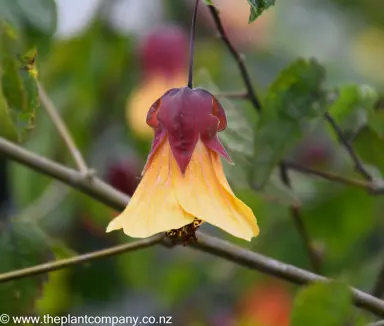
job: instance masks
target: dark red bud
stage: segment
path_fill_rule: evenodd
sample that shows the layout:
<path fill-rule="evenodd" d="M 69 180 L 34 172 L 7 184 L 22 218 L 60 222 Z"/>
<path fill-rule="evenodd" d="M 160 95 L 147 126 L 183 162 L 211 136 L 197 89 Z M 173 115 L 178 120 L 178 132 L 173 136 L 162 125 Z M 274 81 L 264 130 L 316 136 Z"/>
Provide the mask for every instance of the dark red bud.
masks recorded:
<path fill-rule="evenodd" d="M 188 38 L 185 32 L 180 27 L 174 26 L 161 26 L 163 27 L 158 27 L 144 38 L 140 51 L 140 57 L 144 71 L 146 75 L 156 74 L 157 73 L 166 76 L 172 76 L 178 73 L 186 71 L 188 64 Z"/>
<path fill-rule="evenodd" d="M 109 166 L 107 178 L 108 182 L 115 188 L 120 191 L 130 196 L 132 196 L 138 185 L 140 180 L 140 166 L 137 161 L 129 160 L 117 162 Z"/>
<path fill-rule="evenodd" d="M 231 162 L 229 155 L 217 137 L 217 132 L 225 129 L 227 124 L 225 112 L 223 108 L 216 98 L 207 91 L 199 88 L 193 89 L 186 87 L 172 89 L 168 91 L 159 99 L 153 104 L 148 113 L 147 118 L 148 125 L 155 129 L 155 136 L 152 146 L 152 155 L 167 135 L 172 152 L 182 172 L 184 174 L 189 163 L 198 140 L 200 139 L 210 149 L 220 154 Z"/>
<path fill-rule="evenodd" d="M 305 165 L 315 167 L 329 164 L 332 160 L 333 156 L 332 146 L 327 142 L 320 139 L 315 138 L 311 137 L 309 139 L 299 146 L 295 152 L 295 157 L 297 161 Z"/>

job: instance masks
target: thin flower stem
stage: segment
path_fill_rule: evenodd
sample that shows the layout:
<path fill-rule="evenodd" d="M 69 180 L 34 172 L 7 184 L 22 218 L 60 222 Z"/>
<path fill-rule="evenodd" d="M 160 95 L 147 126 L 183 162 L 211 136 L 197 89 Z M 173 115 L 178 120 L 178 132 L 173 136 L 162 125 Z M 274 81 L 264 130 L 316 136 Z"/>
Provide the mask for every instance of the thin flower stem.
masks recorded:
<path fill-rule="evenodd" d="M 197 13 L 199 4 L 199 0 L 196 0 L 195 6 L 193 14 L 191 27 L 190 38 L 190 51 L 189 66 L 188 83 L 188 87 L 192 89 L 193 87 L 193 79 L 194 59 L 195 38 Z"/>
<path fill-rule="evenodd" d="M 366 180 L 371 181 L 372 181 L 372 177 L 369 173 L 364 167 L 353 147 L 350 142 L 345 136 L 343 131 L 341 128 L 327 111 L 324 115 L 325 118 L 330 124 L 334 130 L 338 137 L 339 141 L 346 149 L 354 163 L 356 171 L 360 173 Z"/>
<path fill-rule="evenodd" d="M 106 204 L 115 209 L 122 210 L 130 199 L 97 178 L 90 179 L 82 178 L 80 173 L 32 153 L 0 137 L 0 152 L 9 158 L 53 178 L 61 181 L 87 194 L 97 200 Z M 330 280 L 321 276 L 258 254 L 216 238 L 197 232 L 198 242 L 193 244 L 193 248 L 218 256 L 238 264 L 299 285 L 304 285 L 312 282 Z M 0 281 L 4 282 L 63 268 L 101 258 L 151 246 L 162 241 L 163 236 L 159 235 L 149 239 L 111 248 L 96 252 L 68 259 L 31 267 L 28 271 L 14 271 L 9 273 L 0 275 Z M 357 289 L 351 288 L 355 305 L 380 316 L 384 316 L 384 301 L 374 297 Z"/>
<path fill-rule="evenodd" d="M 294 205 L 290 207 L 292 217 L 297 230 L 303 241 L 304 245 L 306 251 L 313 271 L 321 275 L 321 263 L 320 258 L 314 247 L 305 224 L 299 207 Z M 287 165 L 283 162 L 279 164 L 281 180 L 288 188 L 292 189 L 292 186 L 288 171 Z"/>
<path fill-rule="evenodd" d="M 76 265 L 107 257 L 130 252 L 150 247 L 162 242 L 163 236 L 161 234 L 148 238 L 110 248 L 72 257 L 70 258 L 42 264 L 6 273 L 0 274 L 0 283 L 2 283 L 18 279 L 40 274 L 47 272 L 58 270 L 75 265 Z"/>
<path fill-rule="evenodd" d="M 83 158 L 72 137 L 65 124 L 59 114 L 58 111 L 42 85 L 38 80 L 37 85 L 39 96 L 43 106 L 48 114 L 54 125 L 67 146 L 80 172 L 84 175 L 89 175 L 90 171 L 87 166 Z"/>
<path fill-rule="evenodd" d="M 223 41 L 226 45 L 229 51 L 235 60 L 238 66 L 240 73 L 245 85 L 249 99 L 257 111 L 261 111 L 262 107 L 260 102 L 255 92 L 248 72 L 245 65 L 244 60 L 242 57 L 232 44 L 229 39 L 225 31 L 217 10 L 214 6 L 209 5 L 208 7 L 217 29 Z"/>

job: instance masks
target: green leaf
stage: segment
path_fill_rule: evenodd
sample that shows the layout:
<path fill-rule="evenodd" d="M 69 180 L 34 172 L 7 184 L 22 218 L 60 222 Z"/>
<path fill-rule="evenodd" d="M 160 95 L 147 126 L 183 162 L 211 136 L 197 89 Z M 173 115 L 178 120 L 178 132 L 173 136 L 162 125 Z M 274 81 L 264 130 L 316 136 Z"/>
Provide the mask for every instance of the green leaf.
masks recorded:
<path fill-rule="evenodd" d="M 291 326 L 305 326 L 309 325 L 314 326 L 338 326 L 346 324 L 352 310 L 352 300 L 349 288 L 345 285 L 337 282 L 323 283 L 319 282 L 308 286 L 299 292 L 294 302 L 293 310 L 291 320 Z"/>
<path fill-rule="evenodd" d="M 213 0 L 203 0 L 206 5 L 209 5 L 214 6 L 213 2 L 211 1 Z"/>
<path fill-rule="evenodd" d="M 329 111 L 334 119 L 341 127 L 344 131 L 352 134 L 357 131 L 369 121 L 373 126 L 377 122 L 374 118 L 374 111 L 373 109 L 378 99 L 378 94 L 375 89 L 367 85 L 344 85 L 339 87 L 338 91 L 338 95 L 329 108 Z M 331 135 L 336 139 L 338 139 L 331 127 L 329 126 Z"/>
<path fill-rule="evenodd" d="M 380 139 L 384 139 L 384 99 L 380 98 L 374 105 L 370 106 L 370 109 L 368 113 L 368 127 L 376 133 Z"/>
<path fill-rule="evenodd" d="M 18 0 L 11 1 L 5 0 L 0 0 L 0 22 L 9 24 L 18 33 L 18 38 L 26 47 L 30 47 L 41 39 L 47 40 L 47 38 L 52 36 L 56 28 L 57 19 L 56 6 L 56 2 L 53 0 L 32 0 L 28 1 Z"/>
<path fill-rule="evenodd" d="M 317 121 L 316 119 L 323 114 L 326 108 L 326 98 L 325 93 L 322 89 L 322 85 L 325 75 L 324 69 L 316 61 L 299 59 L 292 64 L 281 73 L 277 79 L 270 87 L 267 93 L 264 103 L 264 107 L 256 134 L 255 143 L 255 150 L 253 180 L 258 188 L 262 188 L 266 183 L 275 166 L 300 139 L 302 134 L 303 128 L 311 121 Z"/>
<path fill-rule="evenodd" d="M 235 165 L 224 164 L 225 171 L 232 186 L 236 188 L 249 188 L 249 173 L 252 167 L 252 163 L 254 144 L 254 131 L 252 125 L 252 120 L 247 117 L 243 108 L 236 107 L 230 100 L 220 98 L 219 100 L 224 108 L 227 118 L 227 127 L 223 132 L 219 133 L 219 137 L 232 159 Z M 207 89 L 214 94 L 219 92 L 218 88 L 211 79 L 208 72 L 205 70 L 201 70 L 196 76 L 199 85 L 204 88 Z M 250 114 L 254 114 L 253 110 Z"/>
<path fill-rule="evenodd" d="M 13 139 L 16 140 L 17 138 L 17 133 L 15 129 L 11 118 L 10 113 L 7 102 L 2 91 L 2 84 L 0 79 L 0 136 L 2 136 L 9 139 Z"/>
<path fill-rule="evenodd" d="M 301 203 L 298 195 L 291 189 L 285 185 L 282 181 L 280 177 L 280 173 L 273 173 L 270 178 L 268 182 L 265 186 L 263 190 L 262 195 L 265 201 L 269 201 L 278 205 L 289 206 L 300 206 Z"/>
<path fill-rule="evenodd" d="M 15 0 L 15 5 L 17 8 L 17 12 L 23 19 L 26 25 L 32 26 L 40 31 L 45 34 L 51 34 L 55 31 L 56 27 L 56 10 L 55 1 L 51 0 L 30 0 L 27 2 L 24 0 Z"/>
<path fill-rule="evenodd" d="M 0 0 L 0 119 L 0 135 L 18 141 L 24 140 L 34 125 L 35 111 L 39 106 L 38 96 L 35 77 L 37 73 L 34 65 L 37 45 L 47 46 L 56 28 L 56 8 L 54 0 L 32 0 L 28 1 L 18 0 L 12 1 Z"/>
<path fill-rule="evenodd" d="M 383 176 L 384 174 L 384 158 L 383 153 L 384 143 L 384 139 L 380 138 L 379 134 L 370 128 L 366 127 L 360 130 L 358 134 L 354 139 L 353 144 L 354 148 L 362 161 L 366 164 L 372 165 L 377 167 L 380 171 Z"/>
<path fill-rule="evenodd" d="M 0 135 L 20 141 L 24 140 L 28 132 L 34 127 L 35 111 L 39 106 L 39 102 L 36 82 L 35 77 L 36 72 L 33 64 L 31 65 L 26 62 L 25 56 L 21 56 L 19 51 L 20 47 L 19 42 L 14 37 L 14 30 L 8 25 L 0 25 L 0 42 L 2 50 L 0 54 L 0 116 L 6 117 L 5 121 L 0 121 Z"/>
<path fill-rule="evenodd" d="M 302 206 L 302 214 L 308 229 L 309 234 L 315 239 L 322 242 L 325 246 L 327 261 L 339 262 L 346 257 L 356 255 L 356 246 L 366 237 L 372 232 L 374 227 L 375 213 L 374 209 L 375 199 L 366 192 L 360 190 L 352 187 L 340 188 L 333 186 L 329 188 L 329 184 L 324 184 L 318 188 L 316 199 L 309 205 Z"/>
<path fill-rule="evenodd" d="M 248 0 L 249 3 L 251 7 L 250 10 L 249 23 L 250 23 L 256 20 L 264 11 L 270 7 L 270 6 L 275 5 L 275 0 Z"/>
<path fill-rule="evenodd" d="M 290 121 L 277 120 L 268 124 L 259 130 L 257 131 L 255 143 L 255 153 L 253 169 L 253 181 L 256 189 L 262 189 L 268 181 L 272 172 L 276 165 L 286 154 L 290 148 L 292 148 L 301 137 L 301 128 L 298 123 Z"/>
<path fill-rule="evenodd" d="M 50 252 L 43 235 L 40 229 L 31 222 L 29 222 L 15 218 L 11 219 L 0 225 L 0 254 L 1 260 L 0 269 L 0 273 L 5 273 L 39 264 L 48 259 Z M 34 303 L 41 292 L 41 287 L 46 278 L 46 275 L 39 275 L 0 284 L 0 306 L 3 313 L 14 315 L 19 315 L 33 312 Z"/>

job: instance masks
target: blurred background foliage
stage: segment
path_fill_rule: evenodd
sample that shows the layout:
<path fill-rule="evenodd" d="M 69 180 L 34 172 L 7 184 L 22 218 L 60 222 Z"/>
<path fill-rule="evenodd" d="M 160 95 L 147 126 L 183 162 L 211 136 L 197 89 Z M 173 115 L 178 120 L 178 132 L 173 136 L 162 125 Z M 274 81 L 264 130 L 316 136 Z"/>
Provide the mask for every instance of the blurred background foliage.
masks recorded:
<path fill-rule="evenodd" d="M 289 206 L 300 204 L 305 223 L 321 259 L 323 273 L 367 291 L 371 291 L 383 259 L 384 198 L 356 189 L 291 172 L 292 190 L 281 182 L 276 166 L 283 157 L 312 168 L 330 171 L 357 179 L 351 160 L 322 115 L 327 109 L 347 134 L 370 173 L 381 183 L 384 170 L 384 111 L 380 93 L 384 83 L 384 2 L 380 0 L 301 0 L 279 1 L 249 25 L 250 5 L 257 6 L 257 1 L 214 0 L 230 38 L 243 54 L 265 111 L 261 115 L 245 100 L 220 98 L 228 116 L 228 126 L 221 138 L 237 165 L 224 167 L 235 192 L 255 211 L 261 230 L 260 236 L 248 245 L 204 224 L 203 229 L 254 250 L 291 264 L 310 269 L 304 246 L 291 218 Z M 130 196 L 138 184 L 152 135 L 145 123 L 146 113 L 151 104 L 169 88 L 185 85 L 188 57 L 188 31 L 194 1 L 158 0 L 18 0 L 12 1 L 0 0 L 0 135 L 17 142 L 34 152 L 70 166 L 74 164 L 67 149 L 38 100 L 35 77 L 44 85 L 89 164 L 99 176 Z M 0 284 L 0 313 L 66 315 L 172 315 L 174 325 L 255 326 L 319 325 L 365 325 L 373 317 L 352 308 L 350 295 L 344 284 L 315 284 L 302 290 L 214 257 L 183 248 L 146 250 L 86 264 L 45 275 Z M 55 181 L 0 157 L 0 273 L 99 249 L 130 240 L 120 233 L 105 234 L 105 227 L 117 212 Z M 207 8 L 201 5 L 198 21 L 195 84 L 216 93 L 243 91 L 244 87 L 235 63 L 219 39 Z M 264 0 L 265 8 L 275 1 Z"/>

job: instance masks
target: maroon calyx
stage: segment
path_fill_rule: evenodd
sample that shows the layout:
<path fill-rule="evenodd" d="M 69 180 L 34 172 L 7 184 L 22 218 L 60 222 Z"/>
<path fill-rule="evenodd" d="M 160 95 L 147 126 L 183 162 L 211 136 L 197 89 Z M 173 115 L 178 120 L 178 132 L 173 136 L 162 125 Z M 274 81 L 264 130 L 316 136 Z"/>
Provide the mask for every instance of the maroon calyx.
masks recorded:
<path fill-rule="evenodd" d="M 184 174 L 192 156 L 194 150 L 199 139 L 210 149 L 218 153 L 231 162 L 231 160 L 228 154 L 218 138 L 216 133 L 225 129 L 227 125 L 226 115 L 223 108 L 216 98 L 206 90 L 198 88 L 192 89 L 188 87 L 169 89 L 165 94 L 154 103 L 150 109 L 147 116 L 147 124 L 155 129 L 155 137 L 152 144 L 152 148 L 148 160 L 149 161 L 160 145 L 167 136 L 173 154 L 182 173 Z"/>

